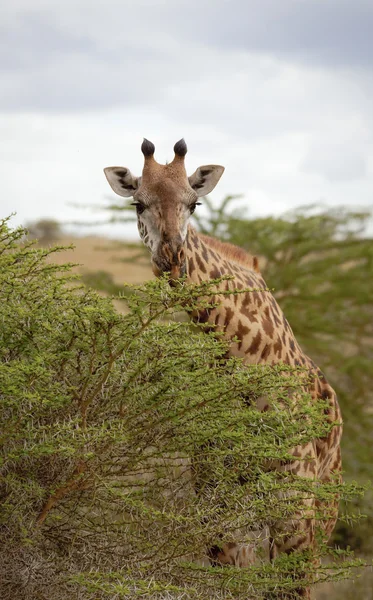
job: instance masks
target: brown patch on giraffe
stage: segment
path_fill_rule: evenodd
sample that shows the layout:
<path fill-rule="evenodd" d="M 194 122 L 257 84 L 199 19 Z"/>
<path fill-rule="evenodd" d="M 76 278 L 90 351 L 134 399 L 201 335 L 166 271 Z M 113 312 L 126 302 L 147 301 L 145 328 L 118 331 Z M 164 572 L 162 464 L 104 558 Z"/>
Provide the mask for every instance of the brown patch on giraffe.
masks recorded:
<path fill-rule="evenodd" d="M 325 400 L 330 399 L 332 398 L 333 394 L 332 394 L 330 389 L 324 387 L 320 389 L 320 397 Z"/>
<path fill-rule="evenodd" d="M 212 270 L 210 271 L 210 275 L 211 279 L 217 279 L 221 277 L 221 274 L 219 268 L 215 265 L 214 265 Z M 226 286 L 228 285 L 228 281 L 226 281 Z"/>
<path fill-rule="evenodd" d="M 260 292 L 254 292 L 253 294 L 253 298 L 258 307 L 261 307 L 262 305 L 262 301 L 260 296 Z"/>
<path fill-rule="evenodd" d="M 203 260 L 207 263 L 209 259 L 209 253 L 206 246 L 203 244 L 201 244 L 202 252 L 202 256 Z"/>
<path fill-rule="evenodd" d="M 242 304 L 244 307 L 249 306 L 250 306 L 251 302 L 250 292 L 246 292 L 243 296 Z"/>
<path fill-rule="evenodd" d="M 246 295 L 245 295 L 241 305 L 241 313 L 245 316 L 249 318 L 254 311 L 256 315 L 257 313 L 257 309 L 253 310 L 252 305 L 250 307 L 250 303 L 245 299 Z M 242 295 L 241 298 L 242 300 Z"/>
<path fill-rule="evenodd" d="M 276 314 L 280 315 L 280 310 L 278 304 L 273 296 L 269 298 L 273 309 Z"/>
<path fill-rule="evenodd" d="M 258 312 L 256 309 L 249 310 L 245 307 L 243 306 L 241 309 L 241 313 L 248 318 L 251 322 L 255 323 L 259 323 Z"/>
<path fill-rule="evenodd" d="M 325 444 L 320 445 L 322 446 L 317 446 L 317 454 L 320 460 L 323 461 L 326 457 L 327 454 Z"/>
<path fill-rule="evenodd" d="M 234 276 L 234 273 L 231 267 L 227 261 L 224 261 L 222 266 L 227 273 L 228 274 Z"/>
<path fill-rule="evenodd" d="M 195 256 L 197 264 L 201 272 L 205 274 L 207 273 L 207 270 L 205 265 L 201 259 L 199 255 L 200 254 L 196 254 Z"/>
<path fill-rule="evenodd" d="M 192 257 L 190 257 L 188 261 L 188 272 L 190 276 L 195 270 L 196 269 L 194 261 Z"/>
<path fill-rule="evenodd" d="M 262 339 L 261 333 L 259 330 L 256 335 L 253 339 L 247 351 L 248 354 L 254 355 L 258 352 Z"/>
<path fill-rule="evenodd" d="M 194 248 L 197 249 L 199 248 L 199 240 L 197 235 L 194 235 L 192 241 Z"/>
<path fill-rule="evenodd" d="M 224 328 L 227 328 L 231 321 L 234 315 L 234 311 L 231 308 L 227 307 L 226 309 L 226 313 L 224 323 Z"/>
<path fill-rule="evenodd" d="M 274 313 L 273 315 L 273 319 L 274 319 L 276 325 L 280 328 L 281 326 L 281 321 L 279 317 Z"/>
<path fill-rule="evenodd" d="M 186 239 L 186 244 L 189 251 L 192 251 L 192 248 L 191 237 L 189 234 Z"/>
<path fill-rule="evenodd" d="M 243 325 L 241 321 L 239 319 L 236 334 L 240 341 L 238 344 L 238 348 L 239 350 L 241 349 L 244 338 L 249 332 L 249 328 Z"/>
<path fill-rule="evenodd" d="M 283 324 L 285 328 L 286 331 L 290 331 L 290 327 L 288 322 L 284 315 L 283 316 Z"/>
<path fill-rule="evenodd" d="M 279 335 L 277 338 L 277 340 L 273 346 L 273 349 L 275 353 L 278 357 L 281 357 L 282 349 L 282 345 L 281 340 Z"/>
<path fill-rule="evenodd" d="M 270 336 L 271 340 L 274 332 L 274 327 L 272 321 L 268 318 L 262 320 L 262 325 L 263 329 L 268 336 L 269 338 Z"/>
<path fill-rule="evenodd" d="M 266 343 L 261 353 L 261 357 L 260 355 L 261 360 L 266 360 L 269 355 L 271 351 L 271 345 L 267 344 Z"/>
<path fill-rule="evenodd" d="M 333 464 L 331 468 L 332 471 L 339 471 L 341 466 L 341 451 L 339 446 L 336 452 L 336 456 Z"/>

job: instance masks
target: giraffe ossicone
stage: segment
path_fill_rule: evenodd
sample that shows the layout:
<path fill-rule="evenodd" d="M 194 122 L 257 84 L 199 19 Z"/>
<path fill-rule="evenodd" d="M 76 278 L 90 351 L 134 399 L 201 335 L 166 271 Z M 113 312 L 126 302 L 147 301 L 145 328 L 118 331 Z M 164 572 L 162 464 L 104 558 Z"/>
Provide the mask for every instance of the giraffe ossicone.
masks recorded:
<path fill-rule="evenodd" d="M 198 198 L 212 192 L 224 171 L 224 166 L 210 164 L 200 167 L 188 178 L 185 167 L 186 144 L 183 139 L 174 145 L 175 156 L 169 164 L 160 164 L 154 159 L 155 145 L 147 140 L 143 140 L 144 167 L 141 177 L 134 177 L 126 167 L 107 167 L 105 174 L 114 192 L 125 197 L 133 197 L 137 212 L 138 227 L 141 239 L 151 252 L 153 270 L 156 275 L 168 272 L 174 280 L 185 274 L 188 282 L 196 283 L 228 275 L 233 278 L 229 283 L 230 287 L 243 290 L 249 287 L 256 291 L 221 296 L 221 303 L 217 307 L 200 311 L 195 317 L 200 322 L 211 326 L 232 341 L 230 355 L 241 357 L 246 364 L 273 364 L 283 363 L 294 367 L 303 366 L 311 375 L 307 390 L 315 400 L 321 398 L 329 402 L 325 417 L 328 423 L 335 424 L 325 438 L 317 439 L 293 449 L 294 460 L 284 469 L 301 477 L 316 478 L 327 483 L 341 473 L 340 439 L 342 434 L 341 415 L 336 395 L 323 374 L 309 357 L 303 352 L 277 302 L 267 287 L 259 271 L 257 259 L 238 247 L 198 233 L 189 223 L 191 215 L 196 208 Z M 280 552 L 288 553 L 315 547 L 316 518 L 309 518 L 310 512 L 318 510 L 329 516 L 322 523 L 326 539 L 330 537 L 338 515 L 338 498 L 332 506 L 325 506 L 313 499 L 306 499 L 304 507 L 307 518 L 299 519 L 293 532 L 285 536 L 283 524 L 279 523 L 271 526 L 270 555 L 272 559 Z M 215 553 L 214 560 L 221 564 L 235 564 L 241 566 L 247 564 L 250 553 L 241 546 L 229 543 Z M 299 597 L 310 598 L 310 588 L 299 589 Z M 268 410 L 268 404 L 262 398 L 258 404 L 258 410 Z"/>

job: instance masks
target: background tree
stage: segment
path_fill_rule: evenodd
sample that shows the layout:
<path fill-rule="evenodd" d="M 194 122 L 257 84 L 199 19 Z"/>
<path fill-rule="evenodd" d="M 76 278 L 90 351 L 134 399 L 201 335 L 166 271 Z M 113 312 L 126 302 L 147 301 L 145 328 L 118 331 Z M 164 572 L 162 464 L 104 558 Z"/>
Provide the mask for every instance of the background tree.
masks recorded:
<path fill-rule="evenodd" d="M 28 237 L 31 239 L 37 239 L 41 243 L 49 243 L 57 241 L 62 235 L 62 226 L 57 220 L 49 218 L 44 218 L 28 223 L 27 226 Z"/>

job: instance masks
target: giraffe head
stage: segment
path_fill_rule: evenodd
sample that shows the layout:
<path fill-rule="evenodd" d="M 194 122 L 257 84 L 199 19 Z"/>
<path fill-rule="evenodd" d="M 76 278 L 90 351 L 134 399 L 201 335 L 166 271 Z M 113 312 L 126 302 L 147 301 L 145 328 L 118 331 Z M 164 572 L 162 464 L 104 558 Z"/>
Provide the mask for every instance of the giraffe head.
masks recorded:
<path fill-rule="evenodd" d="M 170 271 L 172 280 L 185 274 L 186 266 L 184 245 L 186 239 L 188 223 L 198 203 L 198 197 L 206 195 L 213 190 L 224 171 L 224 167 L 216 165 L 201 166 L 188 178 L 184 163 L 187 147 L 183 139 L 177 142 L 174 147 L 175 156 L 171 163 L 164 165 L 157 163 L 154 158 L 155 145 L 144 138 L 141 149 L 145 159 L 142 177 L 136 177 L 125 167 L 109 167 L 104 169 L 106 177 L 114 192 L 124 197 L 133 197 L 136 208 L 139 233 L 143 241 L 152 253 L 153 272 L 157 275 Z"/>

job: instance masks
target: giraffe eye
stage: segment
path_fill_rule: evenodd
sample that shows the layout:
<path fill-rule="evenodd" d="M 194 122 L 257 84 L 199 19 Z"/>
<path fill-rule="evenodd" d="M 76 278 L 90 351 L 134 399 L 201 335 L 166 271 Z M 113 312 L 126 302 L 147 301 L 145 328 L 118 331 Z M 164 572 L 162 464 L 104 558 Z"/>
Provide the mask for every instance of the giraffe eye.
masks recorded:
<path fill-rule="evenodd" d="M 202 202 L 197 202 L 193 203 L 193 204 L 189 206 L 190 213 L 193 214 L 195 211 L 197 206 L 202 204 L 200 203 Z"/>
<path fill-rule="evenodd" d="M 130 204 L 136 207 L 136 209 L 137 215 L 141 215 L 144 211 L 146 208 L 147 207 L 139 202 L 134 202 Z"/>

